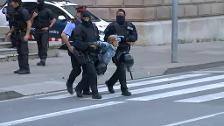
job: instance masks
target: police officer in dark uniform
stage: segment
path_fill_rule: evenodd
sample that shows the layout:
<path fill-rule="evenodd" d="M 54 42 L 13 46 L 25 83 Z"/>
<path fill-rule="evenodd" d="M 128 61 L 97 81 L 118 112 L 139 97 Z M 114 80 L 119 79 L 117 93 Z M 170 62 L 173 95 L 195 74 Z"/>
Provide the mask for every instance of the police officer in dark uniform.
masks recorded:
<path fill-rule="evenodd" d="M 13 17 L 13 26 L 9 33 L 9 34 L 13 32 L 15 33 L 15 38 L 17 42 L 18 61 L 19 66 L 19 70 L 17 70 L 13 73 L 20 74 L 29 74 L 30 72 L 30 70 L 28 62 L 28 52 L 29 54 L 28 45 L 28 40 L 30 33 L 32 23 L 30 19 L 30 15 L 28 11 L 28 10 L 24 9 L 26 8 L 21 7 L 21 0 L 12 0 L 10 4 L 15 10 L 15 13 Z"/>
<path fill-rule="evenodd" d="M 137 42 L 137 32 L 135 27 L 132 23 L 125 21 L 126 12 L 122 9 L 119 9 L 116 14 L 116 22 L 111 23 L 106 29 L 105 32 L 105 36 L 104 40 L 106 41 L 110 35 L 114 35 L 115 34 L 119 36 L 123 40 L 120 42 L 115 55 L 113 58 L 113 62 L 114 62 L 117 68 L 115 72 L 109 80 L 105 82 L 107 86 L 110 93 L 114 93 L 115 92 L 113 88 L 113 87 L 118 80 L 120 81 L 121 87 L 122 95 L 126 96 L 130 96 L 132 94 L 128 90 L 126 79 L 126 68 L 125 61 L 124 63 L 122 57 L 124 57 L 123 54 L 128 53 L 129 53 L 131 45 L 133 45 L 136 40 Z"/>
<path fill-rule="evenodd" d="M 71 94 L 73 94 L 73 84 L 76 78 L 76 77 L 80 75 L 82 70 L 81 69 L 81 65 L 77 60 L 74 53 L 74 49 L 75 49 L 73 45 L 69 40 L 73 41 L 75 39 L 72 33 L 73 33 L 74 29 L 80 24 L 81 24 L 81 16 L 82 12 L 86 11 L 86 6 L 80 6 L 76 8 L 77 13 L 76 14 L 76 18 L 67 23 L 67 24 L 61 35 L 62 39 L 62 40 L 66 45 L 68 49 L 68 53 L 71 58 L 72 68 L 72 70 L 66 83 L 66 87 L 68 92 Z M 90 95 L 89 87 L 87 87 L 83 90 L 83 94 L 86 95 Z"/>
<path fill-rule="evenodd" d="M 55 24 L 56 20 L 54 16 L 52 11 L 44 6 L 44 0 L 37 0 L 37 9 L 34 10 L 32 18 L 33 22 L 33 27 L 35 28 L 34 35 L 35 38 L 37 42 L 38 46 L 38 55 L 40 59 L 40 62 L 37 63 L 38 66 L 44 66 L 46 65 L 47 53 L 48 48 L 49 34 L 49 29 Z"/>
<path fill-rule="evenodd" d="M 98 93 L 97 82 L 97 74 L 95 66 L 95 64 L 98 58 L 97 46 L 95 44 L 99 39 L 99 32 L 97 27 L 92 23 L 91 18 L 91 17 L 88 11 L 82 13 L 82 23 L 79 25 L 77 27 L 74 32 L 74 45 L 76 49 L 81 51 L 84 54 L 85 60 L 82 64 L 83 74 L 81 82 L 76 86 L 76 93 L 78 97 L 82 97 L 82 92 L 85 88 L 90 86 L 90 87 L 92 91 L 92 98 L 95 99 L 100 99 L 102 98 L 100 94 Z"/>

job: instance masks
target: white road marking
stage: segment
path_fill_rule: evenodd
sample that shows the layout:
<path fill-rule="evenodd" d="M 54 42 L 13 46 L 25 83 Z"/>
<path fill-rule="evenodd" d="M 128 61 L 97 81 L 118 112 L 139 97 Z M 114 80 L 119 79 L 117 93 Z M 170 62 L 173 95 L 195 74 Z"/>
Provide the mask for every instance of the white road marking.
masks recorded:
<path fill-rule="evenodd" d="M 77 108 L 65 110 L 51 113 L 40 115 L 30 117 L 16 120 L 10 121 L 8 122 L 4 122 L 0 123 L 0 126 L 9 126 L 21 124 L 29 122 L 31 122 L 44 119 L 60 116 L 74 113 L 90 110 L 106 107 L 115 105 L 125 103 L 123 102 L 119 102 L 111 101 L 113 102 L 108 102 L 100 104 L 93 105 Z"/>
<path fill-rule="evenodd" d="M 214 89 L 220 88 L 224 87 L 224 82 L 220 83 L 218 83 L 210 85 L 202 86 L 191 88 L 184 89 L 175 91 L 168 92 L 157 94 L 151 95 L 140 97 L 129 99 L 127 100 L 134 101 L 148 101 L 155 100 L 159 99 L 164 98 L 175 96 L 187 94 L 194 93 L 198 92 L 203 91 Z"/>
<path fill-rule="evenodd" d="M 157 86 L 151 87 L 144 87 L 139 89 L 131 90 L 129 90 L 133 93 L 131 94 L 139 94 L 149 92 L 156 91 L 160 90 L 173 88 L 185 86 L 194 85 L 199 83 L 212 81 L 222 79 L 224 78 L 224 75 L 220 75 L 218 76 L 208 77 L 200 79 L 186 81 L 173 83 L 168 84 L 164 85 Z M 119 97 L 121 96 L 120 93 L 116 93 L 114 94 L 104 95 L 102 100 L 103 100 Z M 84 98 L 84 100 L 88 100 L 91 98 Z M 142 85 L 140 82 L 139 85 Z"/>
<path fill-rule="evenodd" d="M 196 118 L 191 119 L 184 121 L 174 123 L 166 125 L 163 126 L 180 126 L 181 125 L 190 123 L 202 120 L 214 117 L 219 116 L 224 114 L 224 112 L 219 112 L 221 113 L 217 113 L 209 115 L 203 116 Z"/>
<path fill-rule="evenodd" d="M 177 102 L 193 103 L 199 103 L 211 101 L 219 99 L 224 98 L 224 92 L 219 92 L 221 93 L 210 94 L 196 97 L 188 98 L 189 99 L 184 99 L 176 101 Z"/>
<path fill-rule="evenodd" d="M 165 82 L 178 80 L 191 78 L 194 77 L 199 77 L 207 74 L 185 74 L 187 75 L 182 75 L 175 77 L 170 77 L 158 79 L 152 80 L 150 80 L 138 82 L 133 83 L 128 85 L 129 88 L 140 86 L 151 85 L 153 84 Z M 62 95 L 51 96 L 40 98 L 38 99 L 45 100 L 56 100 L 66 98 L 73 97 L 73 95 L 61 94 Z M 99 92 L 103 92 L 107 91 L 107 87 L 102 87 L 104 88 L 99 88 Z M 120 85 L 116 85 L 115 87 L 114 85 L 114 89 L 120 89 Z M 220 76 L 224 78 L 224 75 Z M 215 78 L 218 79 L 219 79 L 219 77 Z"/>

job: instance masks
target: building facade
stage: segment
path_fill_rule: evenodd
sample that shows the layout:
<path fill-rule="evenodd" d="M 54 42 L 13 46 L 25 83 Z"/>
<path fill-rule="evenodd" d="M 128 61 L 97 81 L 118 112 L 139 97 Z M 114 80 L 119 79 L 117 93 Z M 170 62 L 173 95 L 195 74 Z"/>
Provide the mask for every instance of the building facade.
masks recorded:
<path fill-rule="evenodd" d="M 171 1 L 173 0 L 69 0 L 71 1 L 81 5 L 87 5 L 92 12 L 98 16 L 108 21 L 112 21 L 115 17 L 115 13 L 118 8 L 124 8 L 127 12 L 127 19 L 133 21 L 141 21 L 162 20 L 167 20 L 171 18 Z M 224 13 L 224 0 L 179 0 L 179 17 L 182 18 L 193 18 L 211 16 L 223 15 Z"/>

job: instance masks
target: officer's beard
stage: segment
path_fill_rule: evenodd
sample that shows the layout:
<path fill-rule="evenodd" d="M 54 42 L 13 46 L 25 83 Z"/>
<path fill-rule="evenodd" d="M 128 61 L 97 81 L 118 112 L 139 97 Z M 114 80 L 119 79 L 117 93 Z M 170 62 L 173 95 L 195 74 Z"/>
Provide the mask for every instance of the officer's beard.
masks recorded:
<path fill-rule="evenodd" d="M 125 16 L 116 16 L 116 21 L 119 25 L 123 25 L 125 22 Z"/>

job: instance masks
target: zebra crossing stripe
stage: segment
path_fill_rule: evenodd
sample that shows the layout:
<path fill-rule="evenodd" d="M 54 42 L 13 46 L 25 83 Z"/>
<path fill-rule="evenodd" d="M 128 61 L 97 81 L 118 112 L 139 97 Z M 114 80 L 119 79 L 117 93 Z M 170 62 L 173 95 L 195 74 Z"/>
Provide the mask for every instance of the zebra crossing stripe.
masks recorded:
<path fill-rule="evenodd" d="M 188 98 L 189 99 L 184 99 L 176 101 L 177 102 L 193 103 L 199 103 L 211 101 L 216 100 L 223 98 L 224 98 L 224 92 L 219 92 L 221 93 L 210 94 L 196 97 Z"/>
<path fill-rule="evenodd" d="M 204 82 L 208 82 L 217 80 L 222 79 L 224 78 L 224 75 L 220 75 L 218 76 L 208 77 L 200 79 L 185 81 L 178 82 L 174 83 L 166 84 L 167 85 L 162 85 L 151 87 L 144 87 L 139 89 L 131 90 L 132 94 L 138 94 L 150 92 L 155 91 L 166 89 L 174 88 L 179 87 L 193 85 Z M 120 97 L 120 93 L 114 93 L 116 94 L 111 94 L 103 96 L 103 98 L 104 100 L 113 98 Z M 86 98 L 83 100 L 88 100 L 91 98 Z"/>
<path fill-rule="evenodd" d="M 70 114 L 84 111 L 97 109 L 106 107 L 120 104 L 124 103 L 125 102 L 110 101 L 112 102 L 107 102 L 105 103 L 92 105 L 83 107 L 70 109 L 54 112 L 46 114 L 34 116 L 21 119 L 11 121 L 7 122 L 4 122 L 0 123 L 0 126 L 9 126 L 21 124 L 29 122 L 31 122 L 44 119 L 55 117 L 66 115 Z"/>
<path fill-rule="evenodd" d="M 202 76 L 205 74 L 188 74 L 186 75 L 180 75 L 182 76 L 164 78 L 153 80 L 144 81 L 138 82 L 131 84 L 128 85 L 129 88 L 140 86 L 150 85 L 158 83 L 173 81 L 177 81 L 183 79 L 187 79 L 189 78 Z M 99 89 L 99 92 L 104 92 L 108 90 L 105 86 L 104 88 Z M 121 86 L 118 85 L 114 86 L 114 89 L 120 89 L 120 87 Z M 224 75 L 223 76 L 224 78 Z"/>
<path fill-rule="evenodd" d="M 168 92 L 157 94 L 151 95 L 140 97 L 129 99 L 127 100 L 132 101 L 148 101 L 160 99 L 169 97 L 183 95 L 187 94 L 194 93 L 202 91 L 210 90 L 212 89 L 223 88 L 224 86 L 224 82 L 220 83 L 218 83 L 210 85 L 202 86 L 191 88 L 184 89 L 175 91 Z"/>
<path fill-rule="evenodd" d="M 204 116 L 191 119 L 183 121 L 170 124 L 166 125 L 162 125 L 165 126 L 178 126 L 190 123 L 198 121 L 203 120 L 210 118 L 211 118 L 222 115 L 224 114 L 224 112 L 219 112 L 221 113 L 217 113 L 209 115 Z"/>
<path fill-rule="evenodd" d="M 207 74 L 185 74 L 187 75 L 182 75 L 174 77 L 161 78 L 161 79 L 150 80 L 138 82 L 133 83 L 128 85 L 129 88 L 140 86 L 150 85 L 158 83 L 173 81 L 177 81 L 178 80 L 191 78 L 195 77 L 199 77 Z M 38 99 L 45 100 L 54 100 L 66 98 L 73 97 L 73 96 L 66 94 L 60 94 L 62 95 L 57 95 L 51 96 L 40 98 Z M 105 87 L 101 88 L 99 88 L 99 92 L 103 92 L 107 91 L 107 88 Z M 114 89 L 120 89 L 120 87 L 121 86 L 118 85 L 114 86 Z M 114 96 L 109 96 L 112 97 Z M 224 75 L 223 76 L 224 78 Z"/>

